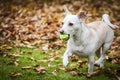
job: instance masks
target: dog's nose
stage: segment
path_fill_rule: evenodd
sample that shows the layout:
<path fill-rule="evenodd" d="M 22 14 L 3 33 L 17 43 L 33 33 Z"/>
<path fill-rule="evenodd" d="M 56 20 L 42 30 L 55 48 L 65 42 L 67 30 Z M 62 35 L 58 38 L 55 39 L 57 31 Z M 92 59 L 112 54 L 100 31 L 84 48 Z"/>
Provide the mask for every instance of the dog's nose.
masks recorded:
<path fill-rule="evenodd" d="M 59 30 L 60 34 L 64 34 L 64 30 L 60 30 L 60 32 Z"/>

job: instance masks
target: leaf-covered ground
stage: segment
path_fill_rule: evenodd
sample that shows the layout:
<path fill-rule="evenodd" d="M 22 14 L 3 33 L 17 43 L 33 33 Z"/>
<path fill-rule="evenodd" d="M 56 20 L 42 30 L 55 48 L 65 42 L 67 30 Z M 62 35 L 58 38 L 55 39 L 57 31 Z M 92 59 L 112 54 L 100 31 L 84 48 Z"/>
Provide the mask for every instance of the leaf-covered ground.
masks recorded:
<path fill-rule="evenodd" d="M 116 25 L 120 26 L 120 9 L 119 0 L 102 0 L 98 1 L 94 0 L 78 0 L 80 1 L 72 0 L 50 0 L 52 1 L 46 0 L 10 0 L 12 1 L 6 0 L 0 0 L 0 80 L 14 80 L 12 79 L 19 80 L 48 80 L 46 79 L 53 80 L 57 80 L 55 79 L 61 80 L 65 79 L 66 80 L 81 79 L 83 80 L 90 79 L 85 77 L 89 77 L 93 80 L 99 79 L 101 80 L 104 76 L 104 80 L 111 80 L 118 79 L 120 75 L 117 73 L 120 73 L 119 64 L 120 66 L 120 28 L 114 30 L 115 34 L 115 38 L 112 44 L 111 49 L 107 52 L 110 54 L 108 59 L 106 60 L 105 64 L 106 68 L 100 72 L 95 66 L 95 68 L 97 72 L 91 75 L 86 75 L 87 69 L 87 60 L 85 59 L 81 59 L 77 57 L 74 57 L 74 56 L 70 58 L 71 63 L 66 68 L 62 66 L 62 56 L 65 50 L 66 42 L 59 39 L 59 35 L 58 31 L 61 27 L 61 22 L 65 16 L 65 12 L 63 10 L 63 5 L 66 5 L 70 11 L 74 14 L 78 13 L 81 10 L 85 10 L 87 11 L 87 15 L 86 22 L 87 23 L 97 20 L 101 20 L 101 18 L 102 14 L 107 13 L 110 15 L 111 22 Z"/>

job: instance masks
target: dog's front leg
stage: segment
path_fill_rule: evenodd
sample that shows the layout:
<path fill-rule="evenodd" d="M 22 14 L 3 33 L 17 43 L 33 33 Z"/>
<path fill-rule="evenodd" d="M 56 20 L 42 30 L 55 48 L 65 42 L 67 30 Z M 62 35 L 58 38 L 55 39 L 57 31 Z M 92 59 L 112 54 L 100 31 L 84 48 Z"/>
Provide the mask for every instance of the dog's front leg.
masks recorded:
<path fill-rule="evenodd" d="M 88 73 L 89 73 L 93 72 L 94 60 L 94 55 L 89 55 L 88 60 L 89 60 L 88 67 Z"/>
<path fill-rule="evenodd" d="M 67 66 L 68 62 L 69 64 L 68 57 L 72 55 L 69 50 L 66 50 L 63 56 L 63 65 L 66 66 Z"/>

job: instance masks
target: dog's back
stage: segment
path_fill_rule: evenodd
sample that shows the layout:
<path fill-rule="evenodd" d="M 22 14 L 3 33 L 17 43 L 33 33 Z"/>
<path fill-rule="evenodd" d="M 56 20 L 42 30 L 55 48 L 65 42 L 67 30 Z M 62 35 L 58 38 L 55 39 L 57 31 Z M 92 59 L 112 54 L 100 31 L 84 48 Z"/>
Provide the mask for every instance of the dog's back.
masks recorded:
<path fill-rule="evenodd" d="M 88 28 L 91 29 L 91 28 L 95 31 L 98 36 L 99 40 L 99 43 L 103 43 L 101 45 L 108 42 L 112 42 L 114 37 L 114 33 L 111 27 L 108 25 L 103 21 L 97 21 L 87 24 Z"/>
<path fill-rule="evenodd" d="M 97 21 L 87 24 L 87 26 L 94 29 L 97 33 L 99 37 L 100 38 L 104 38 L 105 40 L 103 41 L 108 42 L 113 41 L 114 35 L 114 33 L 112 29 L 113 28 L 114 29 L 119 27 L 115 25 L 114 25 L 110 22 L 109 15 L 107 14 L 103 14 L 102 19 L 102 21 Z"/>

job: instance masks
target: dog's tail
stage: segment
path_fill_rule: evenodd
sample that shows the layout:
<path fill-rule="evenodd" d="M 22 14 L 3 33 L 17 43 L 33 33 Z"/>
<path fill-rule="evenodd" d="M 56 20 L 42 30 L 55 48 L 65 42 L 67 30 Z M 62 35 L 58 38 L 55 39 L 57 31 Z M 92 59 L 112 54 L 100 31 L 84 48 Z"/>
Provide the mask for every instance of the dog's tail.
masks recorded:
<path fill-rule="evenodd" d="M 109 15 L 107 14 L 103 14 L 102 19 L 107 25 L 114 29 L 117 28 L 119 27 L 115 25 L 114 25 L 110 22 Z"/>

